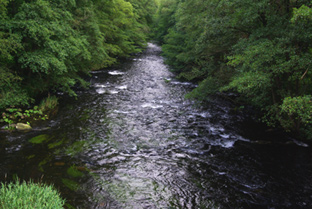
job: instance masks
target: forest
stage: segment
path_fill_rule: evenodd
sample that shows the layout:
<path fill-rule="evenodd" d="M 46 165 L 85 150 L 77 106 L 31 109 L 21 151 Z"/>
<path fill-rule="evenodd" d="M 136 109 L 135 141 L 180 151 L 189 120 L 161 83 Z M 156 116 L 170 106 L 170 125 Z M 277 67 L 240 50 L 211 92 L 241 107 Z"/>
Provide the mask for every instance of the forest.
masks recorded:
<path fill-rule="evenodd" d="M 312 107 L 311 103 L 312 85 L 312 74 L 311 70 L 312 50 L 311 46 L 312 34 L 312 2 L 304 0 L 261 0 L 257 1 L 249 0 L 162 0 L 157 13 L 155 37 L 162 45 L 166 61 L 178 75 L 180 79 L 199 82 L 199 86 L 186 96 L 190 98 L 194 98 L 203 101 L 209 100 L 209 95 L 219 94 L 224 95 L 232 94 L 236 102 L 242 109 L 246 105 L 251 105 L 262 112 L 261 120 L 270 126 L 284 129 L 306 139 L 312 139 Z"/>
<path fill-rule="evenodd" d="M 195 82 L 199 84 L 187 97 L 201 101 L 209 101 L 209 95 L 229 95 L 242 109 L 246 105 L 251 105 L 262 112 L 261 120 L 271 127 L 281 127 L 287 131 L 297 134 L 306 139 L 312 139 L 312 74 L 311 69 L 312 47 L 312 2 L 305 0 L 261 0 L 257 1 L 245 0 L 133 0 L 0 0 L 0 110 L 10 107 L 29 107 L 36 103 L 38 99 L 45 97 L 58 91 L 75 96 L 73 87 L 80 86 L 88 87 L 88 83 L 83 79 L 93 70 L 99 70 L 116 64 L 121 60 L 144 50 L 147 41 L 153 39 L 161 45 L 166 62 L 179 79 Z"/>
<path fill-rule="evenodd" d="M 88 86 L 83 77 L 93 70 L 97 70 L 114 65 L 121 59 L 142 51 L 145 46 L 149 34 L 152 15 L 156 8 L 154 1 L 146 0 L 57 0 L 50 1 L 45 0 L 0 0 L 0 109 L 12 106 L 27 106 L 34 103 L 36 99 L 54 92 L 59 91 L 75 96 L 73 87 L 79 85 Z"/>

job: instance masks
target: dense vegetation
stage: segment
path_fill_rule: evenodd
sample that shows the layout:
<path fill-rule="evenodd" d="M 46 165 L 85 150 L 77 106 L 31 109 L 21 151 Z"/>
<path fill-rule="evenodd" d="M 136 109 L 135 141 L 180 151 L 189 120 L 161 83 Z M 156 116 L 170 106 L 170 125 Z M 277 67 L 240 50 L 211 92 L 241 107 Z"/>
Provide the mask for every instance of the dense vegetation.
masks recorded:
<path fill-rule="evenodd" d="M 27 106 L 35 101 L 38 96 L 48 96 L 51 91 L 62 91 L 75 96 L 73 87 L 79 84 L 86 87 L 86 82 L 81 78 L 93 70 L 104 68 L 117 63 L 119 59 L 141 51 L 145 46 L 150 30 L 150 25 L 154 24 L 155 37 L 162 45 L 167 61 L 179 75 L 180 78 L 199 82 L 199 86 L 188 96 L 202 100 L 207 99 L 209 94 L 232 91 L 237 92 L 241 103 L 249 103 L 262 110 L 264 114 L 263 120 L 269 125 L 282 127 L 287 130 L 302 134 L 306 138 L 312 138 L 312 107 L 311 103 L 312 87 L 312 73 L 310 69 L 312 57 L 312 17 L 311 2 L 307 0 L 285 0 L 281 1 L 263 0 L 258 1 L 244 0 L 187 0 L 66 0 L 62 1 L 34 0 L 0 0 L 0 110 L 12 106 Z M 157 18 L 153 22 L 153 15 L 158 5 Z"/>
<path fill-rule="evenodd" d="M 281 1 L 267 0 L 254 1 L 250 0 L 161 0 L 158 12 L 156 35 L 163 48 L 164 54 L 167 58 L 167 63 L 171 65 L 181 78 L 200 82 L 199 86 L 188 96 L 203 100 L 207 99 L 209 94 L 213 94 L 217 92 L 238 92 L 240 102 L 254 105 L 263 111 L 264 115 L 263 120 L 269 125 L 282 127 L 287 130 L 299 133 L 305 138 L 312 139 L 312 97 L 312 73 L 311 69 L 312 49 L 312 2 L 307 0 L 285 0 Z"/>
<path fill-rule="evenodd" d="M 156 7 L 155 1 L 147 0 L 21 0 L 0 0 L 0 110 L 10 106 L 27 106 L 34 102 L 35 98 L 46 95 L 56 90 L 75 95 L 72 87 L 79 84 L 84 86 L 86 84 L 82 77 L 88 74 L 90 70 L 96 70 L 110 66 L 116 63 L 119 59 L 141 51 L 145 47 L 148 36 L 149 26 L 152 22 L 152 16 Z"/>

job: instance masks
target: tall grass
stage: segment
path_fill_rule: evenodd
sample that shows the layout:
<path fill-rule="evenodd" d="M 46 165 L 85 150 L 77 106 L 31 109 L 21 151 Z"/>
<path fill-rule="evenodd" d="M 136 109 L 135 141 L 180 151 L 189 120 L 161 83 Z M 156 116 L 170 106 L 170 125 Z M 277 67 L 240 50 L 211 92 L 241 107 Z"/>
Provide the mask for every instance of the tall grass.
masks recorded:
<path fill-rule="evenodd" d="M 47 98 L 43 99 L 39 105 L 39 110 L 43 111 L 41 112 L 46 112 L 52 110 L 56 108 L 58 104 L 58 98 L 55 96 L 50 96 L 50 94 Z"/>
<path fill-rule="evenodd" d="M 35 209 L 33 208 L 40 209 L 64 209 L 65 200 L 62 199 L 57 191 L 51 186 L 46 185 L 42 184 L 37 184 L 32 182 L 26 183 L 27 182 L 20 183 L 17 179 L 17 181 L 6 184 L 1 183 L 0 194 L 0 209 Z"/>

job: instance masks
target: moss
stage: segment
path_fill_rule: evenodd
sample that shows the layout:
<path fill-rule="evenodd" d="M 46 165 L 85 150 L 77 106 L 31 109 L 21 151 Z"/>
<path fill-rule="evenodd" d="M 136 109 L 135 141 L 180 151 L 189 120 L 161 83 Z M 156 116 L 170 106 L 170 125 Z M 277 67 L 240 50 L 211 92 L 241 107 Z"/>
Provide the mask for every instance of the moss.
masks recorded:
<path fill-rule="evenodd" d="M 72 180 L 64 178 L 62 178 L 62 180 L 63 184 L 71 190 L 73 191 L 77 191 L 79 188 L 79 184 L 76 182 Z"/>
<path fill-rule="evenodd" d="M 49 135 L 43 134 L 41 135 L 39 135 L 30 139 L 29 142 L 36 144 L 40 144 L 46 141 L 50 140 L 49 137 Z"/>
<path fill-rule="evenodd" d="M 80 171 L 78 170 L 76 166 L 71 166 L 71 167 L 67 169 L 67 174 L 73 177 L 82 177 L 84 174 Z"/>

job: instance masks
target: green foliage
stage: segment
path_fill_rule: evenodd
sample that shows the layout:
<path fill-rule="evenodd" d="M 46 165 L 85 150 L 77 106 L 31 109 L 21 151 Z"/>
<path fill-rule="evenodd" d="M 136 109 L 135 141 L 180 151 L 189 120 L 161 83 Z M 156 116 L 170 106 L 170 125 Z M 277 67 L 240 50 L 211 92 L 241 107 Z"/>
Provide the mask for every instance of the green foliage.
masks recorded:
<path fill-rule="evenodd" d="M 181 78 L 200 82 L 198 87 L 192 92 L 187 97 L 206 100 L 208 95 L 220 91 L 236 91 L 247 102 L 263 110 L 265 116 L 263 120 L 270 125 L 278 124 L 286 129 L 302 133 L 306 130 L 311 130 L 311 124 L 306 122 L 310 114 L 309 110 L 306 106 L 309 97 L 312 93 L 312 74 L 311 70 L 312 50 L 312 17 L 311 2 L 306 0 L 296 1 L 276 1 L 262 0 L 258 1 L 246 0 L 223 1 L 213 0 L 204 1 L 200 0 L 174 0 L 169 1 L 160 1 L 159 8 L 166 9 L 163 17 L 157 16 L 160 25 L 157 29 L 157 37 L 160 42 L 164 42 L 163 49 L 166 61 Z M 303 112 L 293 105 L 295 101 L 303 107 Z M 162 14 L 159 9 L 158 14 Z"/>
<path fill-rule="evenodd" d="M 303 5 L 299 8 L 294 8 L 293 15 L 292 19 L 291 17 L 291 22 L 295 23 L 296 22 L 303 21 L 307 21 L 312 19 L 312 10 L 311 8 L 306 6 L 307 5 Z"/>
<path fill-rule="evenodd" d="M 16 73 L 13 69 L 10 69 L 10 67 L 14 62 L 14 54 L 19 50 L 23 48 L 20 42 L 21 37 L 17 34 L 12 34 L 0 31 L 0 109 L 4 108 L 11 105 L 27 105 L 31 101 L 25 90 L 20 87 L 23 78 Z M 5 21 L 5 17 L 0 18 L 0 20 Z"/>
<path fill-rule="evenodd" d="M 6 108 L 2 113 L 0 119 L 0 123 L 6 123 L 9 125 L 8 128 L 11 128 L 11 124 L 19 122 L 24 122 L 29 123 L 34 120 L 45 120 L 49 119 L 48 112 L 56 108 L 58 104 L 57 99 L 55 96 L 50 96 L 42 100 L 42 101 L 39 106 L 34 106 L 33 108 L 29 109 L 22 110 L 21 108 L 14 108 L 16 107 Z"/>
<path fill-rule="evenodd" d="M 158 2 L 158 8 L 154 18 L 154 37 L 159 43 L 163 44 L 165 35 L 167 35 L 170 28 L 174 26 L 175 23 L 174 14 L 176 10 L 177 6 L 177 0 L 167 0 L 165 1 L 163 0 Z"/>
<path fill-rule="evenodd" d="M 131 54 L 139 52 L 145 47 L 151 21 L 151 16 L 156 8 L 155 1 L 121 0 L 108 1 L 104 0 L 89 1 L 79 0 L 52 1 L 44 0 L 23 1 L 17 0 L 0 0 L 0 110 L 9 106 L 20 106 L 29 105 L 37 95 L 52 91 L 61 91 L 76 96 L 73 87 L 77 85 L 88 86 L 82 78 L 92 70 L 96 70 L 116 64 L 119 58 L 126 57 Z"/>
<path fill-rule="evenodd" d="M 210 95 L 215 93 L 218 92 L 219 88 L 219 86 L 215 78 L 211 77 L 208 77 L 200 83 L 198 87 L 194 89 L 190 94 L 189 92 L 186 96 L 187 99 L 196 99 L 200 101 L 204 101 L 209 100 L 209 98 L 208 96 L 206 97 L 202 95 Z"/>
<path fill-rule="evenodd" d="M 7 209 L 23 208 L 24 209 L 40 208 L 59 209 L 64 208 L 65 201 L 61 198 L 58 192 L 51 186 L 40 184 L 36 184 L 32 182 L 26 183 L 25 181 L 21 183 L 17 181 L 13 183 L 5 184 L 1 183 L 0 194 L 0 208 Z"/>
<path fill-rule="evenodd" d="M 49 95 L 48 97 L 42 100 L 38 107 L 39 110 L 44 113 L 45 112 L 55 109 L 58 105 L 58 98 L 55 96 L 51 96 Z"/>
<path fill-rule="evenodd" d="M 253 105 L 260 106 L 260 107 L 270 103 L 270 91 L 266 90 L 265 89 L 265 88 L 270 89 L 271 85 L 271 81 L 269 76 L 265 73 L 259 72 L 246 72 L 241 74 L 237 77 L 234 77 L 230 84 L 219 89 L 222 91 L 226 91 L 230 89 L 234 89 L 238 92 L 242 94 L 249 99 L 249 100 Z"/>
<path fill-rule="evenodd" d="M 145 46 L 145 41 L 151 37 L 151 28 L 153 24 L 153 17 L 156 12 L 157 6 L 155 1 L 147 0 L 128 0 L 126 1 L 130 2 L 133 7 L 133 10 L 135 21 L 133 25 L 135 26 L 134 29 L 135 34 L 141 34 L 138 36 L 133 36 L 133 40 L 135 41 L 137 45 L 141 46 Z"/>
<path fill-rule="evenodd" d="M 72 166 L 67 169 L 67 174 L 71 176 L 72 177 L 82 177 L 84 174 L 80 171 L 78 170 L 76 166 Z"/>
<path fill-rule="evenodd" d="M 304 95 L 306 96 L 292 97 L 286 97 L 283 101 L 282 105 L 281 106 L 281 116 L 284 118 L 281 118 L 281 123 L 284 128 L 288 130 L 295 128 L 297 129 L 294 131 L 299 131 L 302 126 L 308 126 L 312 124 L 312 99 L 311 95 Z"/>
<path fill-rule="evenodd" d="M 0 17 L 6 17 L 6 13 L 7 11 L 6 7 L 9 2 L 9 0 L 0 0 Z"/>

